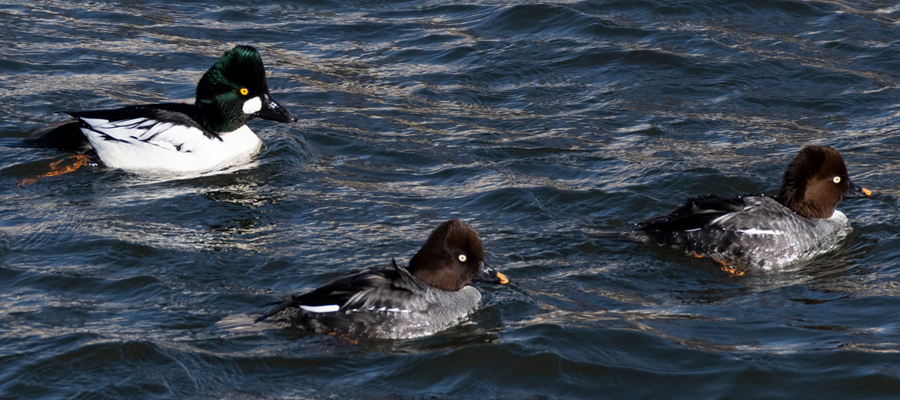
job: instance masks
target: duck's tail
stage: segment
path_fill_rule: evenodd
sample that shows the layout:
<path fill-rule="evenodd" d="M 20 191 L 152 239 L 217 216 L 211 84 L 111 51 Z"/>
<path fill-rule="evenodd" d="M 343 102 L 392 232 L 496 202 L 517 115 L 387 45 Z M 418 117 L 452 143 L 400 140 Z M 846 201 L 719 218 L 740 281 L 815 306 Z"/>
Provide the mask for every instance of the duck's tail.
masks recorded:
<path fill-rule="evenodd" d="M 292 307 L 299 307 L 300 304 L 298 300 L 292 298 L 292 299 L 277 303 L 270 303 L 265 305 L 271 305 L 278 304 L 276 306 L 255 320 L 254 323 L 257 323 L 266 319 L 271 316 L 276 314 L 285 309 Z"/>

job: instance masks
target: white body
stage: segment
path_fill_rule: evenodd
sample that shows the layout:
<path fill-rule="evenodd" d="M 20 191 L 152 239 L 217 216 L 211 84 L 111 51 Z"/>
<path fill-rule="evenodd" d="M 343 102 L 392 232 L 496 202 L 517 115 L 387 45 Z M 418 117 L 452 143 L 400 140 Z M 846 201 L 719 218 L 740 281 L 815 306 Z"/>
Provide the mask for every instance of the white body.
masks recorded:
<path fill-rule="evenodd" d="M 220 134 L 221 140 L 205 136 L 202 131 L 196 128 L 142 118 L 110 122 L 101 118 L 79 118 L 91 127 L 81 128 L 103 162 L 109 167 L 138 172 L 205 172 L 246 162 L 259 151 L 262 141 L 245 125 L 234 131 Z"/>

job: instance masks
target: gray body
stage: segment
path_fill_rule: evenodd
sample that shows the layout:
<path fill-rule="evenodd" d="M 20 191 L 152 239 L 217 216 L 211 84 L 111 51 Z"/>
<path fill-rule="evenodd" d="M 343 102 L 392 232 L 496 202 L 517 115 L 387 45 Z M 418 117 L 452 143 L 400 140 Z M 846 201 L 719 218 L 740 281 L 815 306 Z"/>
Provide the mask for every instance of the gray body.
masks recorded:
<path fill-rule="evenodd" d="M 337 279 L 314 291 L 294 298 L 284 303 L 285 307 L 272 315 L 271 321 L 285 323 L 318 333 L 337 333 L 355 337 L 390 339 L 406 339 L 430 335 L 451 327 L 475 311 L 481 300 L 481 293 L 473 286 L 466 286 L 457 291 L 446 291 L 434 288 L 412 275 L 406 268 L 392 263 L 392 265 L 369 268 Z M 324 311 L 330 307 L 340 307 L 335 311 Z"/>
<path fill-rule="evenodd" d="M 831 217 L 826 219 L 814 219 L 803 217 L 781 204 L 772 196 L 750 195 L 731 199 L 721 199 L 731 202 L 732 210 L 694 208 L 689 215 L 676 216 L 683 219 L 690 218 L 705 220 L 702 225 L 681 230 L 665 229 L 665 225 L 671 221 L 679 211 L 688 212 L 684 208 L 670 215 L 647 221 L 643 231 L 652 239 L 660 244 L 669 245 L 689 253 L 766 269 L 777 267 L 802 259 L 809 258 L 827 251 L 852 230 L 845 215 L 836 209 Z"/>

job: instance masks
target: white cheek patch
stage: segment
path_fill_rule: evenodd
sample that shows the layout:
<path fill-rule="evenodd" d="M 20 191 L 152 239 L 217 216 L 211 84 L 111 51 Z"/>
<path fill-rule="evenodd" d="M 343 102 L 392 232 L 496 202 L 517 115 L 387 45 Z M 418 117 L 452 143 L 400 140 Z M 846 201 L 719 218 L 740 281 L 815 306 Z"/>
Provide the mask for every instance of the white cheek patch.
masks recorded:
<path fill-rule="evenodd" d="M 320 313 L 335 312 L 339 310 L 339 306 L 337 305 L 312 306 L 305 305 L 300 305 L 300 308 L 308 312 L 316 313 Z"/>
<path fill-rule="evenodd" d="M 245 114 L 252 114 L 260 111 L 262 107 L 262 103 L 260 97 L 254 97 L 244 102 L 242 110 Z"/>

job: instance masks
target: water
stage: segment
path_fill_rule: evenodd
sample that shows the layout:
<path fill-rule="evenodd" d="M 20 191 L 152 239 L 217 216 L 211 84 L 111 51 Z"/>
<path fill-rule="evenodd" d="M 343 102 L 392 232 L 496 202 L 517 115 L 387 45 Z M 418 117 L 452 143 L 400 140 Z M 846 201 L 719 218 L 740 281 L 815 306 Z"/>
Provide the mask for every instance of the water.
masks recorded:
<path fill-rule="evenodd" d="M 696 399 L 897 398 L 900 393 L 900 309 L 898 220 L 900 95 L 900 9 L 893 1 L 703 1 L 457 2 L 317 1 L 297 2 L 0 2 L 0 138 L 28 138 L 39 127 L 64 119 L 52 112 L 164 101 L 192 101 L 196 81 L 218 56 L 238 43 L 260 48 L 274 97 L 302 121 L 289 125 L 257 120 L 250 124 L 267 145 L 252 166 L 214 175 L 169 180 L 94 167 L 20 186 L 65 156 L 55 151 L 0 146 L 0 398 L 370 398 L 641 398 Z M 877 192 L 872 198 L 841 203 L 855 230 L 834 252 L 784 271 L 727 276 L 710 261 L 690 259 L 673 251 L 587 238 L 584 232 L 629 228 L 633 222 L 674 209 L 690 194 L 776 192 L 786 163 L 806 144 L 834 145 L 846 157 L 852 179 Z M 410 258 L 433 227 L 453 216 L 471 222 L 482 235 L 490 263 L 513 279 L 511 286 L 483 288 L 485 306 L 469 322 L 433 337 L 406 341 L 350 341 L 292 331 L 230 330 L 222 320 L 263 313 L 265 304 L 314 287 L 352 268 Z"/>

